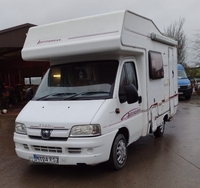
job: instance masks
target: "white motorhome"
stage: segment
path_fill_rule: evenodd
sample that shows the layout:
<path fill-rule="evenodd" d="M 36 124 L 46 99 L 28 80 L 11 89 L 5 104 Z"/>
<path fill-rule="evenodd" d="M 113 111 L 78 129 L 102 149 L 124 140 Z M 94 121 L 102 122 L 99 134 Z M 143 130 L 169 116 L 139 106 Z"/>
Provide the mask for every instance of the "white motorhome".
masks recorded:
<path fill-rule="evenodd" d="M 110 166 L 115 169 L 120 169 L 125 165 L 127 158 L 127 146 L 142 137 L 152 133 L 157 137 L 162 136 L 164 132 L 165 123 L 173 117 L 177 110 L 178 105 L 177 76 L 177 42 L 163 35 L 151 20 L 129 11 L 119 11 L 110 13 L 39 26 L 30 28 L 22 51 L 23 59 L 29 61 L 50 61 L 50 66 L 34 96 L 21 111 L 16 119 L 14 137 L 15 149 L 18 156 L 36 163 L 44 163 L 64 165 L 77 165 L 82 164 L 93 165 L 108 161 Z"/>

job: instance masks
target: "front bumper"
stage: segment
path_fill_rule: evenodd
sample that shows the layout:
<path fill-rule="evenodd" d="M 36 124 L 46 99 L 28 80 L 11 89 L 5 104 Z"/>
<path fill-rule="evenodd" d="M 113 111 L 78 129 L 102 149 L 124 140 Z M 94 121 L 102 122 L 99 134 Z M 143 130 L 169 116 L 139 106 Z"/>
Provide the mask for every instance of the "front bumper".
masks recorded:
<path fill-rule="evenodd" d="M 187 89 L 183 88 L 179 88 L 178 91 L 179 96 L 187 97 L 188 95 L 188 97 L 192 95 L 192 90 L 194 89 L 191 88 Z"/>
<path fill-rule="evenodd" d="M 82 164 L 93 165 L 107 161 L 109 158 L 112 145 L 116 132 L 111 132 L 111 133 L 103 135 L 97 137 L 83 138 L 70 138 L 66 141 L 52 141 L 40 140 L 30 139 L 27 135 L 23 135 L 15 133 L 14 134 L 15 150 L 18 156 L 29 161 L 34 162 L 34 155 L 42 156 L 47 157 L 58 157 L 58 165 L 75 165 Z"/>

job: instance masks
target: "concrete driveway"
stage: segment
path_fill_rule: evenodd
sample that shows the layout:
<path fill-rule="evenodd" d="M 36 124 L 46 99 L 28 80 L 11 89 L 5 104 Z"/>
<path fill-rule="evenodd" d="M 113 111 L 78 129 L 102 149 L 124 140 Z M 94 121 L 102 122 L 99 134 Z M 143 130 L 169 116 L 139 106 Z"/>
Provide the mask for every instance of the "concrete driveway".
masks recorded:
<path fill-rule="evenodd" d="M 38 187 L 51 188 L 60 188 L 64 187 L 75 188 L 103 188 L 101 187 L 109 188 L 113 187 L 118 188 L 188 188 L 200 188 L 200 97 L 194 96 L 190 101 L 180 100 L 178 111 L 173 120 L 166 124 L 166 128 L 164 136 L 161 138 L 156 138 L 152 135 L 147 136 L 140 139 L 128 148 L 128 160 L 126 165 L 121 171 L 112 171 L 107 168 L 106 164 L 101 164 L 93 167 L 87 166 L 80 167 L 74 166 L 62 166 L 40 165 L 31 165 L 28 161 L 18 158 L 15 153 L 13 140 L 14 122 L 16 116 L 20 109 L 12 109 L 8 114 L 0 116 L 0 188 L 34 188 Z"/>

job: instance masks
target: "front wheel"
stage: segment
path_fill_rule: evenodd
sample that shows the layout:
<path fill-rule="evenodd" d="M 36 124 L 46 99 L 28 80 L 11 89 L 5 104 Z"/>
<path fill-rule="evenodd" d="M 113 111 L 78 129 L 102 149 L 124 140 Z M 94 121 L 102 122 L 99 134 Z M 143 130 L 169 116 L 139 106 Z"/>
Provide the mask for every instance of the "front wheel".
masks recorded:
<path fill-rule="evenodd" d="M 118 134 L 115 138 L 115 139 L 112 146 L 109 160 L 109 165 L 112 169 L 117 170 L 118 170 L 124 167 L 127 159 L 127 142 L 123 134 Z"/>
<path fill-rule="evenodd" d="M 160 137 L 164 134 L 165 126 L 165 121 L 163 120 L 160 126 L 159 125 L 154 133 L 155 138 L 156 137 Z"/>

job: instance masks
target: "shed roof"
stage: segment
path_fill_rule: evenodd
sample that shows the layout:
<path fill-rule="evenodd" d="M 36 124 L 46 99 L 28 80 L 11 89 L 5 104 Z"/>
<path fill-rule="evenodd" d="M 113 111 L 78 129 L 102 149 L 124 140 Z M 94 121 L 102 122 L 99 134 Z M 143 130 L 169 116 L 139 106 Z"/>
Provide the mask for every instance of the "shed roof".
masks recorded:
<path fill-rule="evenodd" d="M 28 23 L 20 25 L 17 26 L 2 30 L 0 30 L 0 62 L 4 62 L 21 58 L 21 50 L 23 46 L 26 37 L 26 33 L 27 33 L 29 28 L 35 26 L 35 25 Z"/>

